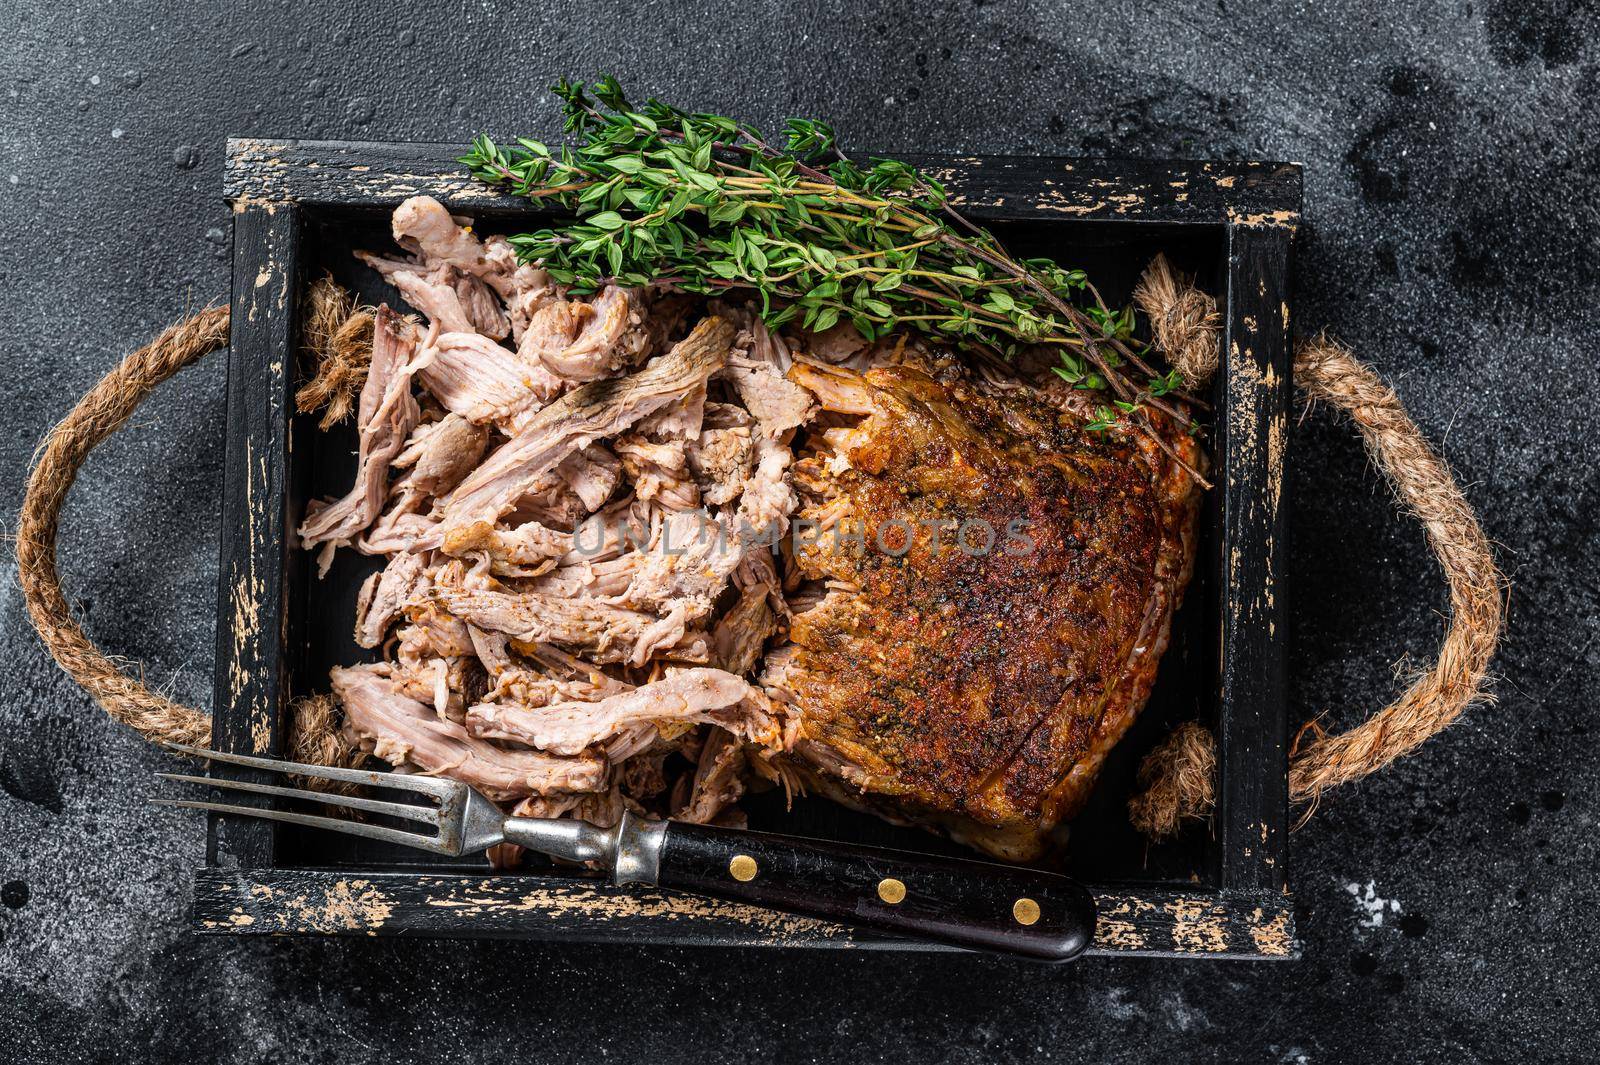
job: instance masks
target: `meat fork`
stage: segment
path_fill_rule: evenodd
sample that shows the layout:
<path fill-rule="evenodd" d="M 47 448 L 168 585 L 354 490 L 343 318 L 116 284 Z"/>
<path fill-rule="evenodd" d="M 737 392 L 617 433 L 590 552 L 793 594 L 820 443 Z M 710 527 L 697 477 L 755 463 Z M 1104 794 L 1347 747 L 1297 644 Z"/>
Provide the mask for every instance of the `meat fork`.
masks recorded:
<path fill-rule="evenodd" d="M 645 819 L 626 811 L 616 826 L 604 828 L 582 820 L 528 818 L 508 815 L 470 785 L 445 778 L 333 768 L 171 744 L 172 750 L 216 762 L 407 792 L 432 800 L 420 804 L 325 793 L 240 779 L 161 773 L 163 779 L 285 799 L 297 799 L 405 820 L 426 826 L 418 831 L 273 808 L 184 799 L 155 799 L 154 803 L 266 819 L 341 832 L 456 857 L 506 842 L 606 871 L 612 884 L 660 886 L 906 937 L 1060 963 L 1078 956 L 1093 939 L 1095 908 L 1091 894 L 1069 877 L 1039 870 L 781 835 Z"/>

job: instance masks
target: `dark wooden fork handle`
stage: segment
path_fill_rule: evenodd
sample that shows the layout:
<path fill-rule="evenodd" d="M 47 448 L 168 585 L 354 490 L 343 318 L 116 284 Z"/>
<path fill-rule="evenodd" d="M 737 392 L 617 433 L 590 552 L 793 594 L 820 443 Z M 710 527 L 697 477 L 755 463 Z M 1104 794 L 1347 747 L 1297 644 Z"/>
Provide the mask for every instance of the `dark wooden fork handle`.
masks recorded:
<path fill-rule="evenodd" d="M 1055 963 L 1073 959 L 1093 941 L 1095 904 L 1088 890 L 1066 876 L 1029 869 L 764 833 L 728 830 L 673 822 L 667 825 L 659 868 L 660 885 L 888 933 Z"/>

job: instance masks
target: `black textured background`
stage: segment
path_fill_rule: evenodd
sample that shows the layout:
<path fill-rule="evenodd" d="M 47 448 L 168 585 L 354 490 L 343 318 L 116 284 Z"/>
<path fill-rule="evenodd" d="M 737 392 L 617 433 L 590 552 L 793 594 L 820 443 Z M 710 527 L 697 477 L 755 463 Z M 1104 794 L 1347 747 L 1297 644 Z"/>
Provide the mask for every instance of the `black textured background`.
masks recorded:
<path fill-rule="evenodd" d="M 227 134 L 462 141 L 475 131 L 552 133 L 551 79 L 609 69 L 642 91 L 771 124 L 793 112 L 832 117 L 851 143 L 874 148 L 1289 159 L 1306 164 L 1308 224 L 1301 233 L 1296 311 L 1302 328 L 1327 327 L 1381 367 L 1459 472 L 1515 580 L 1496 707 L 1479 709 L 1404 765 L 1333 796 L 1291 843 L 1305 960 L 1273 966 L 1093 960 L 1060 972 L 986 960 L 378 941 L 238 942 L 185 931 L 189 871 L 202 856 L 199 820 L 145 807 L 161 757 L 98 712 L 51 663 L 27 626 L 10 559 L 0 592 L 0 1060 L 49 1063 L 140 1058 L 268 1062 L 464 1059 L 1006 1062 L 1020 1059 L 1335 1062 L 1593 1061 L 1600 995 L 1593 692 L 1597 679 L 1597 463 L 1592 382 L 1600 338 L 1600 102 L 1595 1 L 1079 3 L 515 3 L 193 5 L 165 0 L 76 5 L 7 0 L 0 51 L 0 350 L 9 390 L 0 442 L 0 504 L 11 521 L 36 439 L 116 358 L 166 323 L 228 290 L 227 210 L 218 193 Z M 210 684 L 223 393 L 215 360 L 165 387 L 88 467 L 67 509 L 63 559 L 74 601 L 94 636 L 180 698 L 205 701 Z M 1397 517 L 1350 431 L 1315 413 L 1294 431 L 1291 565 L 1295 710 L 1349 723 L 1395 691 L 1394 669 L 1427 657 L 1437 643 L 1445 596 L 1417 529 Z"/>

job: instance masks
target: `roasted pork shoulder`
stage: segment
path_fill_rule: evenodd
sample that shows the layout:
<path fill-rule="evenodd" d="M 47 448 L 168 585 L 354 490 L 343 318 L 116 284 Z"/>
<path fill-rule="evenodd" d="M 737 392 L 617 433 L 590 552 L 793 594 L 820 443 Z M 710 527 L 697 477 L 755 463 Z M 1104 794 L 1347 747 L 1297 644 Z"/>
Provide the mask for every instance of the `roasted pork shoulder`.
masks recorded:
<path fill-rule="evenodd" d="M 792 619 L 789 644 L 769 657 L 763 683 L 799 712 L 794 758 L 810 786 L 841 801 L 895 819 L 928 823 L 998 856 L 1018 861 L 1037 855 L 1051 829 L 1081 804 L 1102 761 L 1150 692 L 1176 604 L 1188 577 L 1197 493 L 1190 477 L 1149 439 L 1085 433 L 1084 414 L 1048 400 L 1052 390 L 994 389 L 970 378 L 955 366 L 885 366 L 863 373 L 798 362 L 789 376 L 815 393 L 841 424 L 812 436 L 794 474 L 805 503 L 797 515 L 814 533 L 794 547 L 798 576 L 819 584 L 820 596 Z M 1169 445 L 1195 464 L 1198 450 L 1186 434 L 1168 431 Z"/>

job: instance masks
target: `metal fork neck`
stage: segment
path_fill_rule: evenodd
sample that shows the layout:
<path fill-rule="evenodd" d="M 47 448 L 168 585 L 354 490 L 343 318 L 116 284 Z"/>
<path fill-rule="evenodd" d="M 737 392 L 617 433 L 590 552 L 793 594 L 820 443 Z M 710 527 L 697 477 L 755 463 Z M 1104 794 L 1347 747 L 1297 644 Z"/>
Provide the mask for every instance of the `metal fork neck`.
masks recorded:
<path fill-rule="evenodd" d="M 514 843 L 553 857 L 575 862 L 601 862 L 609 866 L 615 845 L 611 832 L 584 821 L 510 817 L 504 822 L 503 831 L 507 842 Z"/>
<path fill-rule="evenodd" d="M 655 884 L 658 880 L 661 853 L 665 838 L 666 822 L 648 821 L 626 811 L 616 826 L 606 829 L 585 821 L 508 817 L 502 826 L 505 840 L 553 857 L 575 862 L 593 862 L 610 872 L 612 882 L 619 885 L 632 883 Z"/>

